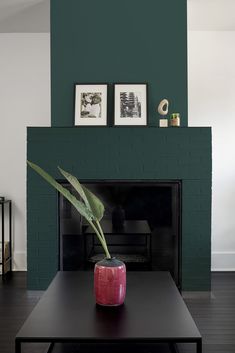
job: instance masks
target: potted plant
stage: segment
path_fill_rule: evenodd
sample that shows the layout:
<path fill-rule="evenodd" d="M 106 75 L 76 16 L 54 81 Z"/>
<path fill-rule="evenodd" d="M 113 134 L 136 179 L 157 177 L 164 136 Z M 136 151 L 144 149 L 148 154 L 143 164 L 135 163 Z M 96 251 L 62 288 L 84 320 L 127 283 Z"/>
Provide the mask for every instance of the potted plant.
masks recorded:
<path fill-rule="evenodd" d="M 126 288 L 126 269 L 125 264 L 121 261 L 111 257 L 103 231 L 100 222 L 104 214 L 104 206 L 100 199 L 83 185 L 81 185 L 77 178 L 59 167 L 58 168 L 63 177 L 71 184 L 75 191 L 79 194 L 80 198 L 75 196 L 67 189 L 60 184 L 55 179 L 39 166 L 27 160 L 28 165 L 50 184 L 52 186 L 65 197 L 86 220 L 93 229 L 101 244 L 105 255 L 104 259 L 96 263 L 94 270 L 94 284 L 96 303 L 101 305 L 110 306 L 115 306 L 123 304 L 125 298 Z"/>

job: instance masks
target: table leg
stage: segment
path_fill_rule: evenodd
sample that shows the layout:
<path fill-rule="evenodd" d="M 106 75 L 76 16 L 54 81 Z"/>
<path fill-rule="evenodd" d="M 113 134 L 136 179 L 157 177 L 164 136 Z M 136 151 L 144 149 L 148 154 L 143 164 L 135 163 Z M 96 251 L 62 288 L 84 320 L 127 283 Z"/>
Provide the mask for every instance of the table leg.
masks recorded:
<path fill-rule="evenodd" d="M 198 353 L 202 353 L 202 340 L 200 340 L 202 339 L 198 340 L 196 344 L 197 345 L 196 348 L 197 346 L 196 351 Z"/>
<path fill-rule="evenodd" d="M 9 242 L 10 250 L 9 248 L 10 254 L 9 252 L 10 258 L 10 273 L 12 270 L 12 260 L 13 262 L 12 255 L 12 204 L 10 200 L 9 202 Z"/>
<path fill-rule="evenodd" d="M 21 341 L 16 339 L 15 342 L 15 353 L 21 353 Z"/>
<path fill-rule="evenodd" d="M 176 343 L 170 343 L 169 346 L 171 352 L 174 353 L 179 353 L 179 351 Z"/>
<path fill-rule="evenodd" d="M 2 279 L 5 279 L 5 250 L 4 252 L 5 248 L 4 246 L 5 244 L 5 238 L 4 240 L 5 234 L 4 235 L 5 229 L 5 223 L 4 225 L 5 219 L 4 221 L 5 217 L 4 212 L 5 204 L 3 203 L 1 203 L 1 209 L 2 207 L 1 211 L 2 225 L 2 240 L 1 238 L 2 243 L 2 247 L 1 251 L 2 255 L 2 262 L 1 260 L 2 266 Z"/>

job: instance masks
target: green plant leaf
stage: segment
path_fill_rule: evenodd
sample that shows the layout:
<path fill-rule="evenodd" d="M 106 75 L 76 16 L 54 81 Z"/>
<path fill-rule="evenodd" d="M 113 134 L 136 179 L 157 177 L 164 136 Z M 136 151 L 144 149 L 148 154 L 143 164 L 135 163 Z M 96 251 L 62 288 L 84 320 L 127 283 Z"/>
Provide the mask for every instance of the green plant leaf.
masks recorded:
<path fill-rule="evenodd" d="M 104 212 L 104 206 L 100 199 L 89 190 L 83 185 L 82 187 L 90 205 L 92 212 L 96 219 L 99 221 L 103 218 Z"/>
<path fill-rule="evenodd" d="M 51 176 L 41 168 L 37 165 L 29 161 L 27 161 L 28 165 L 34 170 L 52 186 L 64 196 L 77 210 L 90 224 L 94 218 L 91 211 L 85 204 L 78 200 L 75 196 L 70 193 L 70 191 L 65 188 L 60 184 Z"/>
<path fill-rule="evenodd" d="M 91 208 L 85 193 L 82 186 L 81 185 L 77 178 L 64 170 L 58 166 L 58 168 L 60 172 L 66 179 L 74 188 L 76 190 L 83 200 L 87 208 L 91 210 Z"/>
<path fill-rule="evenodd" d="M 94 219 L 98 220 L 99 221 L 103 218 L 104 210 L 104 206 L 100 199 L 89 190 L 83 185 L 81 185 L 77 178 L 69 173 L 63 170 L 62 168 L 58 167 L 61 173 L 69 182 L 79 194 L 84 201 L 87 208 L 89 208 L 93 215 Z"/>

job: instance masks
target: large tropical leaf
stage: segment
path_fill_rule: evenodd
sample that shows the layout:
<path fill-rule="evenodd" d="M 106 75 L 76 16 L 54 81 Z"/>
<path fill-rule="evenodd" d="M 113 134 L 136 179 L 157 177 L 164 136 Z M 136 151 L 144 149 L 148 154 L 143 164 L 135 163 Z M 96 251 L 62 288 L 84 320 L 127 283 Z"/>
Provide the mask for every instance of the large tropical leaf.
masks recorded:
<path fill-rule="evenodd" d="M 90 208 L 87 207 L 84 203 L 80 201 L 65 188 L 60 184 L 51 176 L 41 168 L 37 165 L 29 161 L 27 161 L 28 165 L 34 170 L 52 186 L 64 196 L 77 210 L 90 224 L 94 218 L 91 212 Z"/>
<path fill-rule="evenodd" d="M 58 167 L 58 168 L 61 173 L 66 179 L 74 188 L 76 190 L 83 200 L 87 208 L 89 208 L 91 211 L 91 208 L 85 193 L 80 183 L 77 178 L 64 170 L 62 168 Z"/>
<path fill-rule="evenodd" d="M 104 206 L 100 199 L 89 190 L 83 185 L 82 187 L 90 205 L 93 215 L 95 216 L 98 221 L 99 221 L 103 218 L 104 212 Z"/>
<path fill-rule="evenodd" d="M 95 219 L 99 221 L 103 218 L 104 210 L 104 206 L 100 199 L 89 190 L 83 185 L 81 185 L 77 178 L 74 176 L 63 170 L 62 168 L 58 167 L 58 168 L 62 174 L 69 182 L 79 194 L 84 201 L 86 206 L 90 209 Z"/>

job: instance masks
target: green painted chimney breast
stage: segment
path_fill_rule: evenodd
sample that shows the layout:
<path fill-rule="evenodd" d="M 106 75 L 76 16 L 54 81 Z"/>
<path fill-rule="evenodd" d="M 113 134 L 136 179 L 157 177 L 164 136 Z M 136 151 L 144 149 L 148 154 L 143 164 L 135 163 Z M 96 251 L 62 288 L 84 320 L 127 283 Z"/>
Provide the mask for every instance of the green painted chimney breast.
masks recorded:
<path fill-rule="evenodd" d="M 187 126 L 187 11 L 186 0 L 88 0 L 51 0 L 51 42 L 52 114 L 51 121 L 53 126 L 73 126 L 74 112 L 74 82 L 87 83 L 144 82 L 148 82 L 148 93 L 149 125 L 154 126 L 158 125 L 156 106 L 164 97 L 170 100 L 170 112 L 181 112 L 181 126 Z M 109 122 L 112 122 L 113 114 L 112 85 L 109 90 Z"/>

